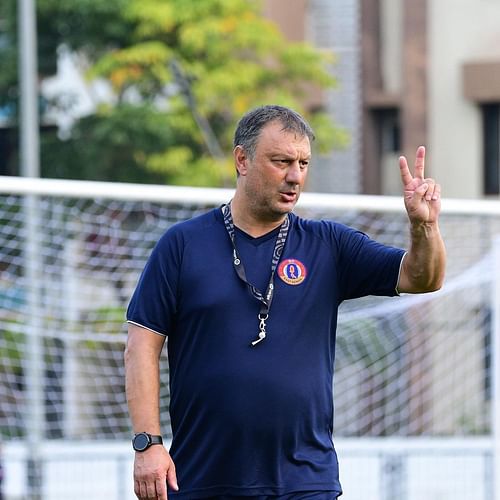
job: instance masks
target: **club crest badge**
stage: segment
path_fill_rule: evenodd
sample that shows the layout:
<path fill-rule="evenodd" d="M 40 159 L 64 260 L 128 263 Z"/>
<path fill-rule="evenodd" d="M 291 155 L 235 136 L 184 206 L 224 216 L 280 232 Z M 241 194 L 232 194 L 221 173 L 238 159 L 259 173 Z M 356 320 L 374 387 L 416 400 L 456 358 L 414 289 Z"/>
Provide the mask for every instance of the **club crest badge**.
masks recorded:
<path fill-rule="evenodd" d="M 279 264 L 278 271 L 278 276 L 286 283 L 290 285 L 298 285 L 304 281 L 307 275 L 306 268 L 303 263 L 295 259 L 286 259 Z"/>

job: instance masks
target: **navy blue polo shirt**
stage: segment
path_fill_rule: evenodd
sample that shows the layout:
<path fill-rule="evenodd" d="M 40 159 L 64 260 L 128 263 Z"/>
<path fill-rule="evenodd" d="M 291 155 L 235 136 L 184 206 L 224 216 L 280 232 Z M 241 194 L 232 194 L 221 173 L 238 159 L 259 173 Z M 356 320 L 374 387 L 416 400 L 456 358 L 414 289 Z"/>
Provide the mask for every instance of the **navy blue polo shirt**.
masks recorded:
<path fill-rule="evenodd" d="M 282 495 L 304 491 L 341 492 L 336 454 L 332 440 L 333 412 L 333 376 L 338 305 L 344 300 L 369 295 L 395 295 L 403 250 L 381 245 L 360 232 L 334 222 L 305 220 L 292 213 L 289 234 L 276 272 L 274 297 L 267 322 L 267 338 L 255 347 L 249 347 L 259 332 L 258 314 L 261 304 L 238 277 L 233 266 L 232 246 L 219 208 L 179 224 L 169 229 L 156 244 L 128 307 L 127 320 L 168 337 L 171 400 L 170 405 L 173 439 L 170 452 L 175 463 L 180 492 L 169 492 L 169 497 L 193 499 L 220 496 Z M 267 287 L 277 230 L 255 239 L 236 228 L 236 244 L 249 282 L 264 292 Z"/>

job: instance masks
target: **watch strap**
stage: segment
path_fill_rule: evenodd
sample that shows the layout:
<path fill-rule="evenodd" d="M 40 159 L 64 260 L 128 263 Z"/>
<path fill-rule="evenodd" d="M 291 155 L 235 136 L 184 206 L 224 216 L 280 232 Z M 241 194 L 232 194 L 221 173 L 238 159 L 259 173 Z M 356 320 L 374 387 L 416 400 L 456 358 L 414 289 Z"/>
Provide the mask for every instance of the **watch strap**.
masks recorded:
<path fill-rule="evenodd" d="M 150 439 L 150 445 L 163 444 L 163 440 L 161 435 L 149 435 Z"/>

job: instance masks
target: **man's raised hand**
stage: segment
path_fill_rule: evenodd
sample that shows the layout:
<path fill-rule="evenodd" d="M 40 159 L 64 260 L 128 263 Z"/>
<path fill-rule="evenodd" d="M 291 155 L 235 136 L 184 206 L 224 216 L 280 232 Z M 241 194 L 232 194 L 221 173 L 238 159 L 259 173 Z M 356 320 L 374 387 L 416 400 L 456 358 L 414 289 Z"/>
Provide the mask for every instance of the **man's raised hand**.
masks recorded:
<path fill-rule="evenodd" d="M 410 171 L 406 157 L 402 156 L 399 159 L 399 163 L 404 192 L 404 202 L 411 224 L 417 224 L 432 223 L 437 222 L 441 206 L 441 190 L 440 185 L 436 183 L 434 179 L 424 177 L 425 157 L 425 146 L 420 146 L 417 150 L 416 155 L 415 166 L 413 176 Z"/>

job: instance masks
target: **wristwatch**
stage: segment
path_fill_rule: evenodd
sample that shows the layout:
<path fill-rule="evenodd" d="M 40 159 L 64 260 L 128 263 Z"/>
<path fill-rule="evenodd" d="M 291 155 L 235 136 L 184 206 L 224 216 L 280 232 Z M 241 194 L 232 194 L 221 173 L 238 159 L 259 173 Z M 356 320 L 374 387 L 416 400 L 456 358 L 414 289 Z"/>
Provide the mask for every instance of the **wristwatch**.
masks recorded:
<path fill-rule="evenodd" d="M 150 446 L 159 444 L 159 445 L 163 444 L 162 436 L 158 435 L 152 435 L 148 433 L 144 432 L 139 433 L 135 434 L 132 440 L 133 449 L 138 452 L 142 452 L 148 449 Z"/>

